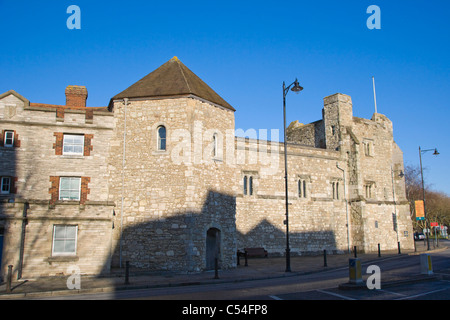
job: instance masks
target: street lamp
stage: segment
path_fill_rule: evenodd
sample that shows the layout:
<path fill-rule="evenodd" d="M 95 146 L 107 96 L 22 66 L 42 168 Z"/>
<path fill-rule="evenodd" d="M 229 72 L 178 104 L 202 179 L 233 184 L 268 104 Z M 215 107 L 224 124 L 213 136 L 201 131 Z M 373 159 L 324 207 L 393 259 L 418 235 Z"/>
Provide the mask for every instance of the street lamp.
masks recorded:
<path fill-rule="evenodd" d="M 285 196 L 286 204 L 285 202 L 286 220 L 285 219 L 286 228 L 286 272 L 291 272 L 290 259 L 289 231 L 289 216 L 288 205 L 289 207 L 288 198 L 288 181 L 287 158 L 287 148 L 286 125 L 286 96 L 290 89 L 294 92 L 298 93 L 304 89 L 300 86 L 297 79 L 293 83 L 286 87 L 285 82 L 283 82 L 283 104 L 284 134 L 284 143 L 285 177 Z"/>
<path fill-rule="evenodd" d="M 422 153 L 425 153 L 429 151 L 434 151 L 433 155 L 437 156 L 439 153 L 435 147 L 435 149 L 431 149 L 421 150 L 421 148 L 419 145 L 419 155 L 420 163 L 421 177 L 422 185 L 423 199 L 424 213 L 426 233 L 427 245 L 427 250 L 430 250 L 429 237 L 428 235 L 429 231 L 429 226 L 427 216 L 425 201 L 425 197 L 424 180 L 423 176 L 422 159 Z"/>

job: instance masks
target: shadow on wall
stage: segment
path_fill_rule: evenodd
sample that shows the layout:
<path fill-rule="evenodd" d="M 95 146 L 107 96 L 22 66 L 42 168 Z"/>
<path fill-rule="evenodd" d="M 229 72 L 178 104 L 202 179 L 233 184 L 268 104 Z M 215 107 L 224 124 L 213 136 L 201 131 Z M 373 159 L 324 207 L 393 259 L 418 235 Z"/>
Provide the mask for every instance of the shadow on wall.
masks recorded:
<path fill-rule="evenodd" d="M 244 248 L 264 247 L 268 251 L 270 256 L 284 256 L 286 247 L 286 230 L 281 230 L 266 219 L 264 219 L 247 233 L 237 232 L 237 239 L 238 247 L 242 252 Z M 289 244 L 292 256 L 301 255 L 308 255 L 321 254 L 325 249 L 334 254 L 339 252 L 336 245 L 335 233 L 329 229 L 322 231 L 298 232 L 289 231 Z"/>
<path fill-rule="evenodd" d="M 142 223 L 137 223 L 123 227 L 121 242 L 119 239 L 112 250 L 112 269 L 119 267 L 125 268 L 125 262 L 128 260 L 131 268 L 153 271 L 196 272 L 213 269 L 216 256 L 222 269 L 233 268 L 236 264 L 236 229 L 235 225 L 236 205 L 235 197 L 215 191 L 209 190 L 202 208 L 198 211 L 177 212 L 170 216 Z M 126 221 L 128 210 L 124 209 L 124 221 Z M 120 223 L 115 223 L 117 229 Z M 105 265 L 104 270 L 109 268 Z"/>
<path fill-rule="evenodd" d="M 201 210 L 174 214 L 169 217 L 123 227 L 122 242 L 118 241 L 112 251 L 111 269 L 113 273 L 118 268 L 124 268 L 128 260 L 131 270 L 179 272 L 200 272 L 214 269 L 215 258 L 218 258 L 219 268 L 227 269 L 236 267 L 237 262 L 236 251 L 248 247 L 265 247 L 272 256 L 284 256 L 286 241 L 286 233 L 265 219 L 249 232 L 244 234 L 236 230 L 235 220 L 236 212 L 236 197 L 213 191 L 209 191 Z M 326 249 L 333 253 L 337 252 L 334 232 L 330 231 L 290 233 L 291 255 L 302 255 L 319 253 Z M 109 269 L 105 264 L 104 273 Z M 126 209 L 124 218 L 128 217 Z"/>

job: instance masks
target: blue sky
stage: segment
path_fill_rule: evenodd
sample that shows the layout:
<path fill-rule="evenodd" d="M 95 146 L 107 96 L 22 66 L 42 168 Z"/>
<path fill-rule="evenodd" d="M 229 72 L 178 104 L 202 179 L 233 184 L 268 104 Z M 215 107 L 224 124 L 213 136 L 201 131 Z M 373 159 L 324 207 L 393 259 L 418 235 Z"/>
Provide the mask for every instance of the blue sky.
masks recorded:
<path fill-rule="evenodd" d="M 404 153 L 405 164 L 419 165 L 418 149 L 438 148 L 440 155 L 436 157 L 430 152 L 423 155 L 426 183 L 436 190 L 450 194 L 450 148 L 448 122 L 450 115 L 450 1 L 443 0 L 409 1 L 356 0 L 338 1 L 294 1 L 290 2 L 268 1 L 151 1 L 114 1 L 70 0 L 16 1 L 0 0 L 0 93 L 13 89 L 33 102 L 65 104 L 64 88 L 68 85 L 86 85 L 89 93 L 88 106 L 106 106 L 110 98 L 175 56 L 207 83 L 236 109 L 236 129 L 282 129 L 282 82 L 289 84 L 297 78 L 305 89 L 298 95 L 291 93 L 287 96 L 287 122 L 296 120 L 307 123 L 320 119 L 324 97 L 339 92 L 352 96 L 354 116 L 370 119 L 374 111 L 372 76 L 375 76 L 378 111 L 394 122 L 394 138 Z M 69 30 L 65 24 L 70 15 L 66 11 L 71 4 L 81 8 L 81 30 Z M 370 5 L 377 5 L 381 10 L 381 29 L 369 30 L 365 24 L 370 15 L 365 12 Z"/>

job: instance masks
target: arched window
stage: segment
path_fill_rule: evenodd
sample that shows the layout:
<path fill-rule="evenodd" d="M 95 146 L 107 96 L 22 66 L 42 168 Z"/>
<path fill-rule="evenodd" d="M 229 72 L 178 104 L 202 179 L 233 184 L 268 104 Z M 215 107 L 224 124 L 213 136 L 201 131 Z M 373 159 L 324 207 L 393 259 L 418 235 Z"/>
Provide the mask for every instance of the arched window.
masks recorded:
<path fill-rule="evenodd" d="M 166 128 L 163 126 L 159 126 L 157 129 L 157 149 L 161 151 L 165 151 L 166 149 Z"/>
<path fill-rule="evenodd" d="M 299 198 L 305 198 L 307 197 L 306 192 L 306 180 L 304 179 L 299 179 L 298 182 L 298 194 Z"/>
<path fill-rule="evenodd" d="M 253 178 L 251 175 L 249 178 L 249 195 L 253 195 Z"/>
<path fill-rule="evenodd" d="M 247 195 L 247 178 L 248 180 L 247 176 L 244 176 L 243 181 L 243 191 L 244 195 Z"/>
<path fill-rule="evenodd" d="M 214 133 L 213 138 L 213 157 L 216 158 L 218 157 L 218 140 L 217 133 Z"/>

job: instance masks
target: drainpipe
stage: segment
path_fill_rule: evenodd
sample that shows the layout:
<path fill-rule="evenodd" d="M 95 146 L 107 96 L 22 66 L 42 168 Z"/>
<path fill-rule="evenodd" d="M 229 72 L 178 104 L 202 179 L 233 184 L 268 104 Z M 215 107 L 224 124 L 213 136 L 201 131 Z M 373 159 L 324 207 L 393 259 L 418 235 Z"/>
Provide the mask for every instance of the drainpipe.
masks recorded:
<path fill-rule="evenodd" d="M 349 219 L 348 206 L 348 202 L 346 188 L 346 179 L 345 170 L 339 167 L 339 163 L 337 161 L 336 165 L 337 169 L 341 170 L 343 174 L 344 186 L 344 195 L 346 206 L 346 217 L 347 223 L 346 221 L 347 227 L 347 235 L 348 249 L 348 253 L 350 253 L 350 242 L 349 223 Z"/>
<path fill-rule="evenodd" d="M 29 208 L 29 203 L 25 202 L 23 206 L 22 223 L 21 241 L 20 246 L 19 258 L 18 273 L 17 278 L 19 281 L 22 277 L 23 264 L 24 256 L 25 234 L 26 236 L 26 226 L 28 222 L 27 216 L 27 212 Z"/>
<path fill-rule="evenodd" d="M 121 207 L 120 229 L 119 251 L 119 263 L 121 269 L 122 267 L 122 257 L 123 225 L 123 216 L 124 194 L 124 175 L 126 156 L 126 144 L 127 116 L 127 112 L 128 98 L 124 98 L 124 106 L 125 104 L 124 113 L 124 122 L 123 143 L 123 151 L 122 172 L 122 186 Z"/>

